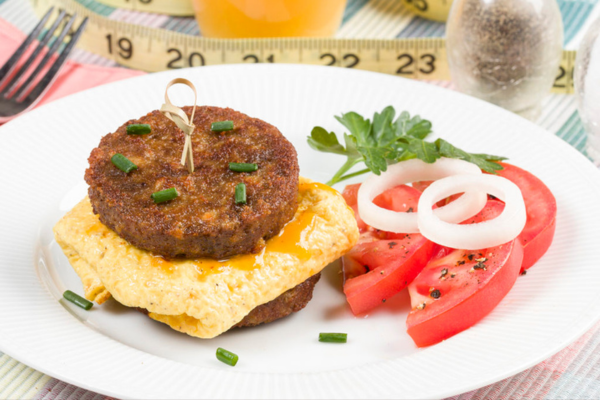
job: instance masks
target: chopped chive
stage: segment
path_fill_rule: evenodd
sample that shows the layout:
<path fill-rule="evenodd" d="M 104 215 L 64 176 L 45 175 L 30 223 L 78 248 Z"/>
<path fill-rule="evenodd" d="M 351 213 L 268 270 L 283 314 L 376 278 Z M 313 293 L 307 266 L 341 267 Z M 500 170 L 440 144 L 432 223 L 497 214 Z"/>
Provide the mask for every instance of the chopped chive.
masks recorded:
<path fill-rule="evenodd" d="M 148 124 L 132 124 L 127 126 L 127 134 L 132 135 L 143 135 L 151 133 L 151 126 Z"/>
<path fill-rule="evenodd" d="M 246 185 L 243 183 L 239 183 L 235 188 L 235 200 L 236 204 L 245 204 L 247 203 L 246 194 Z"/>
<path fill-rule="evenodd" d="M 177 188 L 171 188 L 156 192 L 151 195 L 151 196 L 154 201 L 156 204 L 168 201 L 174 199 L 179 195 L 176 189 Z"/>
<path fill-rule="evenodd" d="M 257 164 L 249 163 L 229 163 L 229 168 L 231 171 L 238 172 L 252 172 L 257 170 L 258 169 L 258 165 Z"/>
<path fill-rule="evenodd" d="M 319 336 L 319 342 L 340 343 L 346 343 L 347 341 L 347 334 L 345 333 L 320 333 Z"/>
<path fill-rule="evenodd" d="M 93 303 L 80 296 L 73 292 L 69 290 L 68 290 L 63 293 L 63 297 L 67 300 L 86 310 L 90 310 L 92 308 L 93 304 Z"/>
<path fill-rule="evenodd" d="M 228 351 L 222 348 L 218 348 L 216 352 L 216 358 L 222 362 L 231 366 L 235 366 L 237 364 L 239 357 L 235 354 Z"/>
<path fill-rule="evenodd" d="M 234 125 L 233 121 L 218 121 L 220 122 L 215 122 L 211 124 L 211 131 L 219 132 L 224 131 L 228 131 L 234 129 Z"/>
<path fill-rule="evenodd" d="M 112 156 L 111 161 L 114 165 L 122 171 L 126 173 L 128 173 L 132 171 L 133 170 L 137 170 L 138 167 L 136 165 L 123 155 L 119 153 L 116 153 L 116 154 Z"/>

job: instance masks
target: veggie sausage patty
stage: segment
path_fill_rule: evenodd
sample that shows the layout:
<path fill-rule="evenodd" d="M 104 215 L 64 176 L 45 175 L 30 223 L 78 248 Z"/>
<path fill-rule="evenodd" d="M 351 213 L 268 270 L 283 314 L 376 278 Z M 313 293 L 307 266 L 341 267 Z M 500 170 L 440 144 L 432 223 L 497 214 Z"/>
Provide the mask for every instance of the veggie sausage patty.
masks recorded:
<path fill-rule="evenodd" d="M 296 151 L 275 126 L 230 109 L 203 106 L 196 109 L 194 121 L 196 128 L 192 137 L 195 171 L 191 175 L 180 162 L 184 141 L 184 134 L 177 126 L 158 111 L 154 111 L 136 120 L 128 121 L 115 132 L 102 137 L 100 145 L 91 152 L 84 180 L 90 185 L 88 192 L 94 211 L 103 223 L 133 245 L 168 258 L 191 258 L 206 257 L 220 259 L 261 250 L 265 240 L 277 234 L 296 212 L 299 170 Z M 122 154 L 136 165 L 137 169 L 126 174 L 110 161 L 115 153 Z M 152 193 L 175 187 L 180 196 L 167 202 L 155 204 Z M 129 124 L 150 124 L 152 133 L 142 135 L 126 134 Z M 252 172 L 233 172 L 228 167 L 232 163 L 257 163 L 258 169 Z M 212 122 L 232 120 L 235 129 L 223 132 L 211 132 Z M 235 204 L 235 188 L 240 182 L 246 185 L 247 204 Z M 184 111 L 191 117 L 192 107 L 183 107 Z"/>

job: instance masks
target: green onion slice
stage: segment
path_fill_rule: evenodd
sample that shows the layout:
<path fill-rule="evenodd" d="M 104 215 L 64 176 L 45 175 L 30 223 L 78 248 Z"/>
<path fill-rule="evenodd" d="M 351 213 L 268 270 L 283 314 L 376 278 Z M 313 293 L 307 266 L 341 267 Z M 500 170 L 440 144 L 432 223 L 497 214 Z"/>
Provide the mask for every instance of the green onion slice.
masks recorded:
<path fill-rule="evenodd" d="M 90 310 L 92 308 L 93 304 L 93 303 L 84 298 L 69 290 L 68 290 L 63 293 L 63 297 L 67 300 L 86 310 Z"/>
<path fill-rule="evenodd" d="M 222 362 L 231 366 L 235 366 L 237 364 L 239 357 L 235 354 L 228 351 L 222 348 L 218 348 L 216 352 L 216 358 Z"/>
<path fill-rule="evenodd" d="M 127 126 L 126 131 L 127 129 L 127 134 L 132 135 L 143 135 L 151 133 L 151 126 L 148 124 L 132 124 Z"/>
<path fill-rule="evenodd" d="M 247 203 L 246 192 L 246 185 L 243 183 L 239 183 L 235 188 L 235 200 L 236 204 L 245 204 Z"/>
<path fill-rule="evenodd" d="M 347 341 L 347 334 L 345 333 L 320 333 L 319 336 L 319 342 L 340 343 L 346 343 Z"/>
<path fill-rule="evenodd" d="M 168 201 L 177 198 L 179 194 L 178 193 L 176 189 L 177 188 L 170 188 L 157 192 L 153 193 L 151 196 L 154 201 L 156 204 Z"/>
<path fill-rule="evenodd" d="M 211 131 L 219 132 L 232 130 L 234 129 L 234 125 L 233 121 L 218 121 L 220 122 L 215 122 L 211 124 Z"/>
<path fill-rule="evenodd" d="M 257 170 L 258 169 L 258 165 L 257 164 L 249 163 L 229 163 L 229 168 L 231 171 L 238 172 L 252 172 Z"/>
<path fill-rule="evenodd" d="M 112 156 L 111 161 L 114 165 L 122 171 L 126 173 L 128 173 L 134 170 L 137 170 L 138 167 L 136 165 L 123 155 L 119 153 L 116 153 L 116 154 Z"/>

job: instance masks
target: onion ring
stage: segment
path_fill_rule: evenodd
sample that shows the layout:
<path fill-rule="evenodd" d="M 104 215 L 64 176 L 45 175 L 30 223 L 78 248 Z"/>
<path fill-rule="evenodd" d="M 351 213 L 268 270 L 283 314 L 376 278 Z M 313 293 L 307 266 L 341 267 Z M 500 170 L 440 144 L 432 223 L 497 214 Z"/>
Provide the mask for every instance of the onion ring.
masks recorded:
<path fill-rule="evenodd" d="M 509 242 L 518 236 L 524 227 L 527 219 L 525 205 L 521 191 L 516 185 L 507 179 L 498 176 L 482 174 L 478 176 L 468 175 L 456 175 L 441 179 L 433 183 L 422 193 L 418 205 L 418 224 L 422 235 L 428 239 L 438 244 L 455 249 L 476 250 L 497 246 Z M 502 213 L 494 219 L 480 223 L 463 225 L 451 224 L 440 219 L 431 209 L 432 205 L 444 198 L 456 193 L 475 190 L 488 193 L 505 202 L 505 207 Z"/>
<path fill-rule="evenodd" d="M 458 174 L 468 174 L 474 176 L 481 175 L 481 170 L 474 164 L 457 159 L 441 158 L 434 163 L 426 163 L 418 159 L 403 161 L 389 166 L 387 170 L 380 175 L 371 175 L 360 187 L 358 193 L 358 207 L 360 216 L 365 223 L 377 229 L 395 233 L 418 233 L 419 229 L 416 213 L 397 212 L 384 209 L 374 204 L 373 200 L 381 193 L 397 185 L 420 181 L 435 180 Z M 478 189 L 471 192 L 466 193 L 455 201 L 435 210 L 435 214 L 444 221 L 458 223 L 478 213 L 486 204 L 487 196 Z"/>

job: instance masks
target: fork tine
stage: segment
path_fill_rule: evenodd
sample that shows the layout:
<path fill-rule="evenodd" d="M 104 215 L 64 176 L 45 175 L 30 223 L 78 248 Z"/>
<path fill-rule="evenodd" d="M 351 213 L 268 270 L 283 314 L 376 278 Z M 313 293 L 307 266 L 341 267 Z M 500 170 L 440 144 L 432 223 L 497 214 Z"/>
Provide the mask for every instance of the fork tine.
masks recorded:
<path fill-rule="evenodd" d="M 51 47 L 40 62 L 36 68 L 33 73 L 31 73 L 23 85 L 22 85 L 14 96 L 14 97 L 19 103 L 19 98 L 25 93 L 31 85 L 34 80 L 39 74 L 46 65 L 52 56 L 57 50 L 62 43 L 65 37 L 71 28 L 74 22 L 77 15 L 75 13 L 65 25 L 58 37 L 53 43 Z"/>
<path fill-rule="evenodd" d="M 25 101 L 29 102 L 33 102 L 42 95 L 45 90 L 50 86 L 60 68 L 63 64 L 79 39 L 88 21 L 87 16 L 81 23 L 76 31 L 72 36 L 70 41 L 45 75 L 32 91 L 30 92 Z M 73 15 L 72 20 L 74 20 L 76 15 Z"/>
<path fill-rule="evenodd" d="M 36 39 L 50 17 L 55 7 L 51 7 L 38 24 L 34 28 L 33 30 L 25 40 L 2 67 L 0 69 L 0 84 L 4 79 L 4 78 L 10 74 L 16 64 L 17 61 L 22 55 L 29 46 L 34 39 Z"/>
<path fill-rule="evenodd" d="M 46 32 L 36 48 L 32 53 L 26 62 L 12 75 L 11 80 L 0 93 L 0 95 L 6 96 L 8 94 L 16 87 L 19 81 L 22 76 L 30 67 L 35 61 L 40 53 L 45 47 L 64 18 L 67 12 L 63 11 L 59 15 L 56 20 L 52 25 Z"/>

